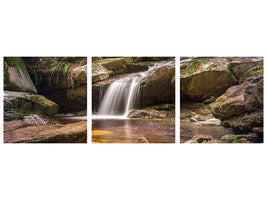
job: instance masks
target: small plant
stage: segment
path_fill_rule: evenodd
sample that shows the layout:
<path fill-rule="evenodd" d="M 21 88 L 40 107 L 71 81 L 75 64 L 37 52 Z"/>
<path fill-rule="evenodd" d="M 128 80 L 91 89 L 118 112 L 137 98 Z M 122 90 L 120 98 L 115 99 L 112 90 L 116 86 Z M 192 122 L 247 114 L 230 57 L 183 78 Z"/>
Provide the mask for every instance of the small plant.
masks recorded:
<path fill-rule="evenodd" d="M 53 74 L 54 71 L 57 65 L 57 61 L 53 61 L 50 65 L 50 70 L 51 74 L 49 78 L 49 84 L 51 87 L 51 81 Z"/>
<path fill-rule="evenodd" d="M 70 66 L 66 64 L 65 63 L 63 70 L 63 74 L 66 75 Z"/>

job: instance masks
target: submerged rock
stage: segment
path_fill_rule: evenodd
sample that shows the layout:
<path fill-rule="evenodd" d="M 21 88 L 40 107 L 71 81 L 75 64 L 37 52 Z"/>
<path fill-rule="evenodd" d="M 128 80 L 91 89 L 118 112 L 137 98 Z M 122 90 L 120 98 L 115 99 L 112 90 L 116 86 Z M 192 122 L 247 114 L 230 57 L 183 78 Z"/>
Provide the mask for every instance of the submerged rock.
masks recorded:
<path fill-rule="evenodd" d="M 150 119 L 159 118 L 163 119 L 168 118 L 166 117 L 173 118 L 175 114 L 175 113 L 171 111 L 160 110 L 150 109 L 152 108 L 148 108 L 146 109 L 136 110 L 130 113 L 128 117 L 131 118 L 141 118 Z"/>
<path fill-rule="evenodd" d="M 37 91 L 28 73 L 27 68 L 26 68 L 23 60 L 19 57 L 4 57 L 4 90 L 8 90 L 15 91 L 24 92 L 37 93 Z"/>
<path fill-rule="evenodd" d="M 191 116 L 189 120 L 192 122 L 198 122 L 198 120 L 192 117 Z"/>
<path fill-rule="evenodd" d="M 191 140 L 184 142 L 187 143 L 222 143 L 221 141 L 209 135 L 197 134 L 193 136 Z"/>
<path fill-rule="evenodd" d="M 232 134 L 228 134 L 224 136 L 221 139 L 222 142 L 225 143 L 257 143 L 259 140 L 259 138 L 257 134 L 244 134 L 236 135 Z"/>
<path fill-rule="evenodd" d="M 135 143 L 149 143 L 147 139 L 144 137 L 139 137 L 136 141 Z"/>
<path fill-rule="evenodd" d="M 219 119 L 211 118 L 213 119 L 209 119 L 204 121 L 199 121 L 198 124 L 208 126 L 218 126 L 222 123 L 221 122 Z"/>

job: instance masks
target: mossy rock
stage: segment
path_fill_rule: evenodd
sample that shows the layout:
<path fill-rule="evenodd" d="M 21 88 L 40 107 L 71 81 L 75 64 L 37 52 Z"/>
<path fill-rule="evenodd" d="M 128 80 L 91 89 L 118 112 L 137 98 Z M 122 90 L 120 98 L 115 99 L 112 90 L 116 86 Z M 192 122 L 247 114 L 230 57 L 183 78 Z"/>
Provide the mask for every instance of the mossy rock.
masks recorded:
<path fill-rule="evenodd" d="M 233 58 L 230 63 L 230 69 L 233 73 L 238 79 L 249 70 L 257 66 L 263 66 L 263 57 L 240 57 L 236 58 Z"/>
<path fill-rule="evenodd" d="M 5 110 L 14 109 L 19 109 L 27 111 L 36 113 L 40 113 L 44 115 L 52 116 L 56 114 L 58 110 L 58 105 L 55 103 L 47 99 L 43 96 L 29 93 L 5 91 L 4 102 L 5 107 L 4 108 Z"/>
<path fill-rule="evenodd" d="M 257 143 L 259 140 L 259 136 L 256 134 L 242 134 L 238 135 L 230 134 L 226 134 L 228 135 L 224 135 L 221 139 L 222 142 L 225 143 Z"/>
<path fill-rule="evenodd" d="M 258 74 L 263 74 L 263 66 L 258 66 L 256 67 L 255 67 L 249 70 L 244 74 L 242 75 L 239 81 L 240 84 L 243 83 L 246 78 L 254 76 Z"/>
<path fill-rule="evenodd" d="M 4 57 L 4 89 L 7 90 L 25 92 L 37 93 L 37 91 L 29 75 L 26 67 L 21 57 Z"/>
<path fill-rule="evenodd" d="M 102 71 L 108 71 L 112 72 L 112 74 L 110 73 L 109 72 L 110 76 L 115 75 L 128 73 L 132 73 L 137 72 L 144 71 L 148 70 L 148 63 L 146 62 L 136 62 L 136 60 L 132 57 L 121 57 L 117 58 L 109 58 L 101 60 L 95 61 L 93 64 L 93 69 L 96 68 L 97 65 L 101 65 L 102 69 Z M 94 79 L 96 78 L 93 78 L 94 82 L 96 82 Z"/>
<path fill-rule="evenodd" d="M 197 102 L 201 102 L 211 97 L 212 96 L 217 97 L 221 95 L 230 87 L 236 84 L 237 80 L 230 70 L 228 69 L 229 65 L 229 61 L 225 58 L 198 58 L 186 63 L 181 65 L 180 83 L 181 87 L 181 94 L 182 100 L 188 100 Z"/>

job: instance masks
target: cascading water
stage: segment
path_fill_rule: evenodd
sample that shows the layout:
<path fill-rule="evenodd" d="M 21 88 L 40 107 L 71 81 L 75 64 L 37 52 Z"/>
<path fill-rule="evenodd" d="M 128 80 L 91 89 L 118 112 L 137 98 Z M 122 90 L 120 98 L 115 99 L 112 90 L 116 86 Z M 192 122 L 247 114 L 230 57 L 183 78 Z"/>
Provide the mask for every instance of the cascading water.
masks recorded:
<path fill-rule="evenodd" d="M 104 95 L 97 115 L 93 116 L 93 118 L 105 119 L 110 118 L 124 119 L 128 117 L 128 115 L 133 109 L 137 109 L 139 105 L 140 99 L 140 85 L 141 81 L 150 75 L 159 68 L 167 65 L 174 66 L 175 62 L 170 60 L 169 62 L 163 61 L 164 62 L 159 62 L 150 67 L 147 71 L 135 73 L 128 76 L 115 81 L 111 84 Z"/>

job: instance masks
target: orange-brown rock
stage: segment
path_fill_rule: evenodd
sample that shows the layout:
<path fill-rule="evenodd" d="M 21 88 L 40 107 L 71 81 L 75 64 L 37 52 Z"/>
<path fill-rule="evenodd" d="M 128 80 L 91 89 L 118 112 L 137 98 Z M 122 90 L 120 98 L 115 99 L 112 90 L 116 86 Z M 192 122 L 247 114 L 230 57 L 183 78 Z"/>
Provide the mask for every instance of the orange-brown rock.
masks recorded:
<path fill-rule="evenodd" d="M 81 122 L 73 123 L 65 125 L 47 125 L 31 126 L 27 126 L 27 124 L 23 122 L 16 123 L 12 123 L 4 125 L 4 142 L 7 143 L 86 143 L 87 139 L 87 122 Z"/>

